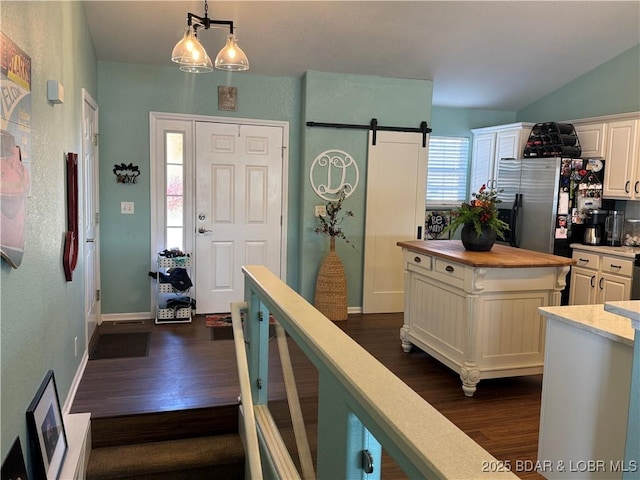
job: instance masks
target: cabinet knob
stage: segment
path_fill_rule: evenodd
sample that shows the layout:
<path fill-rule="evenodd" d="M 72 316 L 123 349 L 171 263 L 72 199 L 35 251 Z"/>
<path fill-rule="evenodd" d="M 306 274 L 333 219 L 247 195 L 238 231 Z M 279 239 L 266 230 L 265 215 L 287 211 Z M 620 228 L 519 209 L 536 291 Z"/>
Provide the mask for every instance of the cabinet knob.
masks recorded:
<path fill-rule="evenodd" d="M 579 262 L 586 264 L 590 263 L 589 262 L 589 260 L 588 259 L 580 258 L 579 257 Z"/>
<path fill-rule="evenodd" d="M 454 267 L 453 267 L 449 265 L 445 267 L 445 270 L 450 273 L 454 272 L 455 271 Z"/>
<path fill-rule="evenodd" d="M 421 263 L 421 258 L 417 256 L 414 258 L 414 262 L 417 263 Z"/>
<path fill-rule="evenodd" d="M 602 283 L 604 279 L 603 277 L 601 278 L 600 279 L 598 284 L 600 289 L 603 290 L 603 286 Z"/>
<path fill-rule="evenodd" d="M 593 288 L 595 287 L 595 278 L 597 277 L 593 276 L 591 278 L 590 284 L 592 289 Z"/>
<path fill-rule="evenodd" d="M 631 183 L 630 181 L 626 181 L 625 184 L 625 193 L 630 193 L 630 183 Z"/>
<path fill-rule="evenodd" d="M 636 194 L 640 194 L 640 181 L 636 181 L 635 185 L 634 186 L 634 190 Z"/>

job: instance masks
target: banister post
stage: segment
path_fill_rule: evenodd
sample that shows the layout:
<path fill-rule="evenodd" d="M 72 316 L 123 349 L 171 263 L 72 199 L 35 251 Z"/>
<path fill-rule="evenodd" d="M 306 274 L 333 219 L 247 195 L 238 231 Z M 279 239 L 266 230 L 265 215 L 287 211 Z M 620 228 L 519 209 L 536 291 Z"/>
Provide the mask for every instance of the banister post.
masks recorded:
<path fill-rule="evenodd" d="M 334 480 L 338 478 L 353 480 L 359 479 L 376 480 L 380 479 L 382 449 L 380 444 L 370 433 L 359 419 L 348 407 L 347 395 L 344 389 L 330 372 L 319 369 L 317 456 L 317 480 Z M 364 473 L 362 455 L 363 450 L 368 450 L 373 460 L 372 473 Z"/>
<path fill-rule="evenodd" d="M 268 398 L 268 367 L 269 313 L 262 304 L 258 296 L 252 291 L 250 283 L 245 280 L 245 298 L 248 307 L 244 321 L 245 337 L 247 341 L 247 348 L 248 366 L 251 383 L 251 390 L 254 405 L 263 404 L 267 404 Z M 264 321 L 260 321 L 260 313 Z"/>

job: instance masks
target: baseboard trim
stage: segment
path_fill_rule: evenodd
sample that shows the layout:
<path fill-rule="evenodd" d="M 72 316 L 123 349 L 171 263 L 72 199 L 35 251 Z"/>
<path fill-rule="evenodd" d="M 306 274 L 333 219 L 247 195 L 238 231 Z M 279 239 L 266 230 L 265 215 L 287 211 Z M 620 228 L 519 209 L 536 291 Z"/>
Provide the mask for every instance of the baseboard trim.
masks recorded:
<path fill-rule="evenodd" d="M 133 320 L 148 320 L 153 319 L 151 312 L 133 312 L 131 313 L 103 314 L 101 318 L 101 322 L 119 322 Z"/>
<path fill-rule="evenodd" d="M 347 312 L 349 314 L 358 314 L 362 313 L 362 307 L 348 307 Z"/>
<path fill-rule="evenodd" d="M 78 388 L 86 367 L 88 360 L 88 352 L 85 348 L 82 358 L 75 375 L 72 383 L 69 390 L 67 397 L 63 406 L 63 414 L 69 414 L 71 408 Z"/>

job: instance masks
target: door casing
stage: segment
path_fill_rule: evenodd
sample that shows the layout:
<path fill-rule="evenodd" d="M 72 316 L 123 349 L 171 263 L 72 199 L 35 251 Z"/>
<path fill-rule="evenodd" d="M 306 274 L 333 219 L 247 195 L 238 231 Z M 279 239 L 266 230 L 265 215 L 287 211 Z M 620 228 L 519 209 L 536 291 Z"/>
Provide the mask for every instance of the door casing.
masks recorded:
<path fill-rule="evenodd" d="M 100 250 L 99 197 L 99 108 L 97 103 L 86 90 L 82 88 L 82 129 L 83 147 L 81 164 L 83 191 L 82 237 L 83 241 L 84 294 L 85 298 L 84 310 L 85 314 L 85 347 L 86 349 L 96 328 L 101 322 L 101 303 L 99 299 L 100 285 Z"/>
<path fill-rule="evenodd" d="M 196 233 L 194 220 L 195 190 L 195 122 L 225 123 L 235 125 L 275 126 L 283 129 L 282 178 L 282 230 L 280 271 L 282 280 L 286 282 L 287 260 L 288 176 L 289 154 L 289 123 L 284 121 L 209 116 L 159 112 L 150 112 L 149 116 L 150 132 L 150 176 L 151 234 L 150 265 L 152 271 L 155 271 L 157 254 L 164 249 L 163 241 L 164 237 L 164 175 L 163 152 L 159 145 L 158 138 L 162 122 L 170 122 L 174 125 L 181 125 L 186 129 L 185 188 L 192 192 L 185 206 L 185 227 L 192 235 L 186 235 L 186 247 L 187 251 L 193 251 Z M 151 283 L 150 292 L 151 317 L 155 317 L 155 290 Z M 194 284 L 194 296 L 198 286 Z"/>

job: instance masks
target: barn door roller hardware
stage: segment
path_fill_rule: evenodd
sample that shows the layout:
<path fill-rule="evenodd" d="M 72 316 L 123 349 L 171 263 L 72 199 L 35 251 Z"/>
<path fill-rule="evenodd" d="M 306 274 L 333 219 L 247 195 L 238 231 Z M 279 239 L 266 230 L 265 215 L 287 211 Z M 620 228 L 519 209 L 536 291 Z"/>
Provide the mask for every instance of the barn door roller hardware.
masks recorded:
<path fill-rule="evenodd" d="M 427 134 L 432 132 L 432 129 L 428 127 L 426 121 L 421 121 L 419 128 L 406 127 L 379 126 L 377 121 L 374 117 L 368 125 L 346 124 L 330 123 L 316 122 L 310 121 L 306 123 L 306 126 L 311 127 L 322 127 L 333 128 L 352 129 L 373 130 L 372 146 L 376 146 L 376 135 L 377 131 L 390 131 L 403 132 L 422 133 L 423 137 L 422 147 L 426 147 L 426 141 Z"/>

